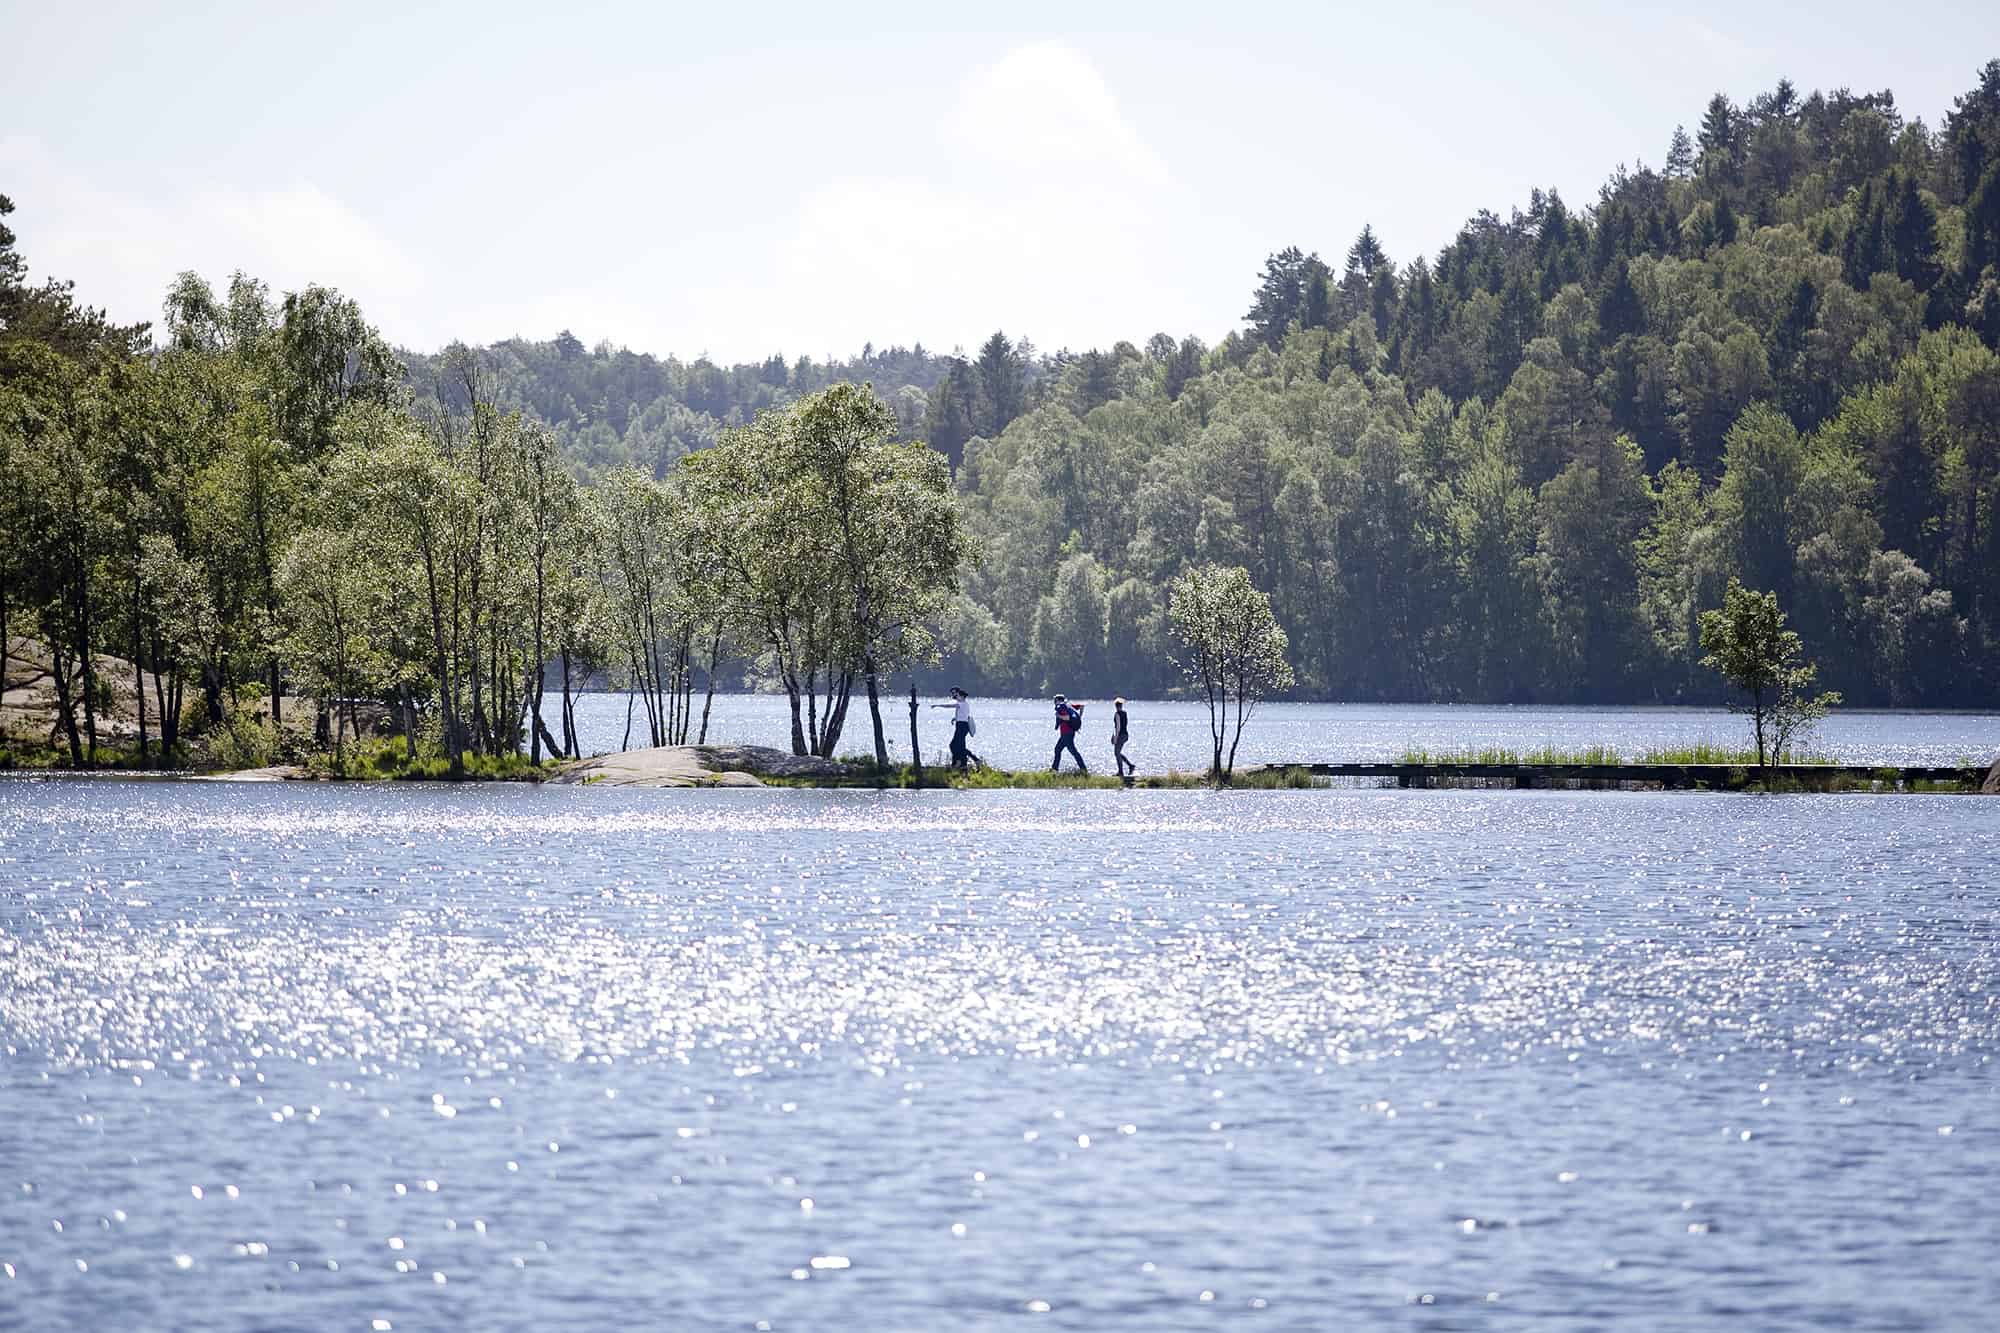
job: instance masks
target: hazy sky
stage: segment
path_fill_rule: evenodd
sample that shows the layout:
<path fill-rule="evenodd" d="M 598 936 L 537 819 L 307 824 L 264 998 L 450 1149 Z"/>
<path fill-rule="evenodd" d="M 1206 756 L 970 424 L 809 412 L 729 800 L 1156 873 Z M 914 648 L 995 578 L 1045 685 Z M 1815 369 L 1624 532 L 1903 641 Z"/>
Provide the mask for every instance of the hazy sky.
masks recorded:
<path fill-rule="evenodd" d="M 1509 5 L 1507 13 L 1422 3 L 948 6 L 757 4 L 134 5 L 0 1 L 0 189 L 18 204 L 12 223 L 35 272 L 66 277 L 120 319 L 153 318 L 171 276 L 190 267 L 220 282 L 239 267 L 284 290 L 315 280 L 348 291 L 392 340 L 415 346 L 571 331 L 652 352 L 731 359 L 852 353 L 865 342 L 972 346 L 995 327 L 1075 350 L 1163 330 L 1214 339 L 1239 322 L 1264 255 L 1288 243 L 1340 257 L 1363 222 L 1373 222 L 1394 259 L 1435 252 L 1477 208 L 1506 212 L 1540 184 L 1584 206 L 1616 162 L 1660 161 L 1674 123 L 1695 124 L 1714 90 L 1743 101 L 1788 75 L 1801 87 L 1893 88 L 1903 110 L 1935 124 L 2000 48 L 2000 6 L 1966 3 L 1675 6 Z"/>

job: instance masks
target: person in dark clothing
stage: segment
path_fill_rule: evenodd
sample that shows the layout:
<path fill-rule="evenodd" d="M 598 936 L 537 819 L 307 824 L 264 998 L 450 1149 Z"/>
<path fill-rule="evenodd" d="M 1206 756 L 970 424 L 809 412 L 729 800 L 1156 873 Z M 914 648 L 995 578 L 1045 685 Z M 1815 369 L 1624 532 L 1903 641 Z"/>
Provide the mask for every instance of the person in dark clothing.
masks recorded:
<path fill-rule="evenodd" d="M 1058 737 L 1051 768 L 1052 772 L 1059 771 L 1063 754 L 1066 750 L 1075 761 L 1078 770 L 1087 774 L 1088 768 L 1075 744 L 1075 735 L 1083 720 L 1083 709 L 1081 705 L 1072 706 L 1061 693 L 1054 696 L 1055 720 Z"/>
<path fill-rule="evenodd" d="M 934 708 L 952 708 L 954 712 L 954 728 L 950 746 L 952 767 L 961 772 L 968 771 L 971 764 L 976 763 L 984 767 L 984 760 L 969 750 L 968 740 L 976 731 L 967 693 L 961 687 L 953 687 L 950 692 L 953 702 L 949 704 L 933 704 Z"/>
<path fill-rule="evenodd" d="M 1111 741 L 1119 777 L 1129 783 L 1132 775 L 1136 773 L 1136 765 L 1125 756 L 1125 747 L 1129 739 L 1129 721 L 1124 698 L 1118 697 L 1113 699 L 1114 707 Z"/>

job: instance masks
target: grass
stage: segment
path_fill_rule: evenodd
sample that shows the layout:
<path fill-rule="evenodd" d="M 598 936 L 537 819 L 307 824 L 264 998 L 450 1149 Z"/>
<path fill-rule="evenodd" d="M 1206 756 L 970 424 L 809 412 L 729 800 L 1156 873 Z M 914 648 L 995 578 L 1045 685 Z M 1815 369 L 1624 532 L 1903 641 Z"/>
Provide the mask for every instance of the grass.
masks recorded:
<path fill-rule="evenodd" d="M 1723 765 L 1756 767 L 1758 760 L 1755 748 L 1723 746 L 1705 738 L 1698 741 L 1676 746 L 1652 748 L 1643 753 L 1638 762 L 1650 764 L 1677 765 Z M 1823 764 L 1828 766 L 1838 762 L 1833 756 L 1822 751 L 1793 749 L 1780 755 L 1773 762 L 1789 765 Z"/>
<path fill-rule="evenodd" d="M 442 781 L 451 779 L 449 759 L 434 745 L 420 740 L 415 757 L 410 757 L 406 744 L 401 738 L 376 738 L 347 746 L 344 770 L 337 770 L 332 751 L 317 751 L 307 756 L 303 766 L 313 777 L 337 780 L 391 780 Z M 464 779 L 471 781 L 539 781 L 555 773 L 560 761 L 550 760 L 538 765 L 522 754 L 496 757 L 467 752 L 464 756 Z"/>
<path fill-rule="evenodd" d="M 1129 784 L 1104 772 L 1081 773 L 1067 769 L 1059 773 L 1041 769 L 1007 770 L 981 766 L 961 774 L 946 767 L 926 766 L 922 771 L 922 786 L 927 789 L 979 790 L 1019 789 L 1032 790 L 1077 790 L 1134 788 L 1183 790 L 1216 787 L 1243 790 L 1307 789 L 1316 785 L 1310 772 L 1302 768 L 1250 768 L 1236 772 L 1227 782 L 1213 782 L 1207 775 L 1173 771 L 1135 776 Z M 850 765 L 852 772 L 838 778 L 784 778 L 759 776 L 766 785 L 811 788 L 849 788 L 906 789 L 918 786 L 914 769 L 903 763 L 880 769 L 867 757 L 849 756 L 840 761 Z"/>
<path fill-rule="evenodd" d="M 1397 762 L 1410 765 L 1442 766 L 1461 765 L 1514 766 L 1608 766 L 1624 764 L 1667 765 L 1757 766 L 1756 750 L 1721 745 L 1704 738 L 1687 744 L 1649 748 L 1630 760 L 1613 747 L 1602 743 L 1579 748 L 1560 748 L 1550 744 L 1526 751 L 1496 746 L 1437 749 L 1405 748 Z M 1836 764 L 1832 756 L 1820 751 L 1796 750 L 1785 753 L 1777 762 L 1788 764 Z"/>
<path fill-rule="evenodd" d="M 1624 762 L 1614 748 L 1600 744 L 1585 748 L 1570 750 L 1547 745 L 1526 752 L 1504 747 L 1464 747 L 1434 751 L 1421 748 L 1405 749 L 1397 762 L 1415 765 L 1609 765 Z"/>
<path fill-rule="evenodd" d="M 153 771 L 189 767 L 190 757 L 186 746 L 179 746 L 171 759 L 162 754 L 157 737 L 150 744 L 146 759 L 142 763 L 135 743 L 99 741 L 96 764 L 88 766 L 91 771 Z M 13 737 L 0 742 L 0 771 L 34 771 L 73 770 L 71 755 L 66 742 L 53 745 L 39 741 Z"/>

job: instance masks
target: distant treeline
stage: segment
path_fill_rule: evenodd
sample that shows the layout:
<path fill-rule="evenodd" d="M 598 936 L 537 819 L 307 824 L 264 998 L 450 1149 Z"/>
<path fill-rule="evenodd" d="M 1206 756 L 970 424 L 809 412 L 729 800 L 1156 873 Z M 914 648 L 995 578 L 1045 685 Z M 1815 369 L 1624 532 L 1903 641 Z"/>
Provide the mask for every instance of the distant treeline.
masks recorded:
<path fill-rule="evenodd" d="M 2000 61 L 1994 61 L 1937 128 L 1902 116 L 1891 92 L 1799 94 L 1788 81 L 1740 106 L 1718 93 L 1691 134 L 1675 129 L 1660 166 L 1618 167 L 1586 209 L 1543 191 L 1505 218 L 1481 212 L 1439 254 L 1398 264 L 1369 228 L 1333 263 L 1296 248 L 1269 256 L 1240 331 L 1211 347 L 1185 336 L 1046 355 L 997 333 L 972 356 L 872 347 L 850 362 L 680 363 L 575 341 L 501 343 L 480 352 L 496 400 L 545 419 L 581 474 L 630 463 L 664 476 L 673 459 L 769 406 L 840 380 L 871 381 L 910 438 L 923 438 L 951 459 L 984 559 L 946 626 L 947 674 L 985 691 L 1165 689 L 1164 588 L 1192 562 L 1242 563 L 1273 597 L 1309 698 L 1572 702 L 1714 700 L 1717 684 L 1698 669 L 1697 622 L 1734 576 L 1778 595 L 1832 684 L 1854 704 L 1988 705 L 2000 690 L 2000 362 Z"/>
<path fill-rule="evenodd" d="M 971 355 L 872 346 L 852 361 L 682 362 L 561 338 L 393 354 L 347 300 L 317 287 L 276 299 L 241 274 L 224 294 L 188 277 L 173 288 L 159 335 L 111 326 L 59 283 L 31 284 L 9 233 L 0 238 L 0 632 L 33 628 L 66 648 L 87 713 L 87 646 L 126 654 L 221 715 L 233 693 L 315 670 L 310 569 L 353 566 L 415 578 L 411 526 L 442 512 L 475 534 L 455 555 L 465 620 L 384 621 L 368 642 L 403 664 L 378 690 L 400 698 L 463 688 L 466 735 L 497 751 L 519 742 L 528 661 L 558 650 L 529 636 L 537 533 L 574 503 L 595 534 L 569 569 L 600 592 L 628 586 L 606 555 L 618 503 L 644 510 L 685 501 L 682 460 L 835 383 L 870 382 L 885 406 L 868 429 L 928 444 L 948 463 L 972 565 L 886 662 L 981 691 L 1159 692 L 1176 684 L 1167 649 L 1166 588 L 1189 566 L 1242 566 L 1271 597 L 1304 698 L 1553 702 L 1714 701 L 1721 686 L 1699 666 L 1698 624 L 1734 578 L 1776 594 L 1829 685 L 1854 704 L 1991 705 L 2000 690 L 2000 60 L 1935 128 L 1901 116 L 1890 93 L 1798 93 L 1786 82 L 1740 106 L 1718 94 L 1692 134 L 1673 132 L 1661 167 L 1619 167 L 1587 209 L 1538 191 L 1523 212 L 1473 217 L 1438 255 L 1397 263 L 1368 228 L 1333 263 L 1296 247 L 1267 258 L 1239 332 L 1045 353 L 997 332 Z M 749 616 L 707 617 L 678 613 L 668 662 L 649 665 L 645 645 L 579 629 L 575 655 L 653 682 L 662 734 L 685 730 L 690 685 L 714 658 L 728 680 L 782 680 L 781 655 Z M 362 543 L 367 561 L 287 555 L 315 531 Z M 392 464 L 437 495 L 427 508 L 380 484 Z M 543 488 L 549 462 L 584 489 Z M 805 744 L 820 748 L 808 685 Z"/>

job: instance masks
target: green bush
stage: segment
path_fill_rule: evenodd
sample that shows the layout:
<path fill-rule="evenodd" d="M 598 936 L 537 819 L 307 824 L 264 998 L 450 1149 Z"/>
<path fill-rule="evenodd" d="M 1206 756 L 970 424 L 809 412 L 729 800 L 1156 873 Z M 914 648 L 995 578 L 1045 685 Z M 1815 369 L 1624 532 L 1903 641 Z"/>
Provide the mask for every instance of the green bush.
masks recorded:
<path fill-rule="evenodd" d="M 212 728 L 203 738 L 207 751 L 209 767 L 224 771 L 235 771 L 267 767 L 277 761 L 281 748 L 275 729 L 267 722 L 251 717 L 247 711 L 236 711 L 218 727 Z"/>

